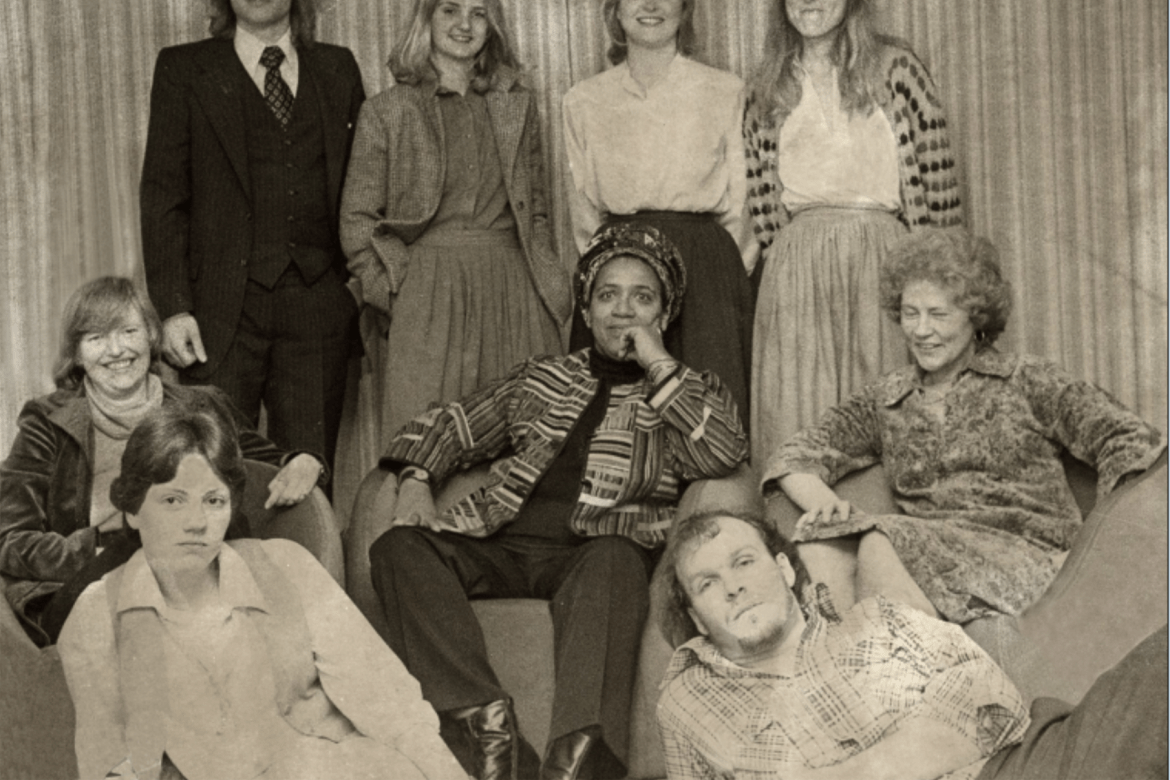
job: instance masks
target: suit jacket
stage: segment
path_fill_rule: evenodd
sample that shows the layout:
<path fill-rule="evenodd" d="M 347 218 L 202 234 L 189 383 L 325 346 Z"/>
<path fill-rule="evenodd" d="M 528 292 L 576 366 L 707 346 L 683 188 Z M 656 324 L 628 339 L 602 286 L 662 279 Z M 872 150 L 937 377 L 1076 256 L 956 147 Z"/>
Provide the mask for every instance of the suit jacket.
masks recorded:
<path fill-rule="evenodd" d="M 157 59 L 152 88 L 149 126 L 140 193 L 144 263 L 150 296 L 162 319 L 185 311 L 195 314 L 209 361 L 187 369 L 194 379 L 209 374 L 224 356 L 233 339 L 242 307 L 252 246 L 253 203 L 247 154 L 242 88 L 255 87 L 233 70 L 242 68 L 231 40 L 215 38 L 163 49 Z M 360 73 L 352 53 L 346 48 L 320 43 L 297 49 L 302 77 L 315 80 L 324 133 L 328 195 L 333 232 L 337 232 L 337 211 L 355 125 L 364 94 Z M 344 262 L 338 245 L 336 263 Z"/>
<path fill-rule="evenodd" d="M 341 240 L 352 273 L 361 281 L 363 300 L 384 312 L 388 309 L 390 295 L 399 291 L 409 264 L 408 246 L 423 235 L 437 211 L 446 174 L 445 139 L 434 81 L 414 85 L 397 84 L 370 99 L 361 110 L 341 208 Z M 540 144 L 539 116 L 532 93 L 518 84 L 514 75 L 503 68 L 485 95 L 502 168 L 505 188 L 517 227 L 520 243 L 536 290 L 555 321 L 563 326 L 572 311 L 572 303 L 567 270 L 554 251 Z"/>

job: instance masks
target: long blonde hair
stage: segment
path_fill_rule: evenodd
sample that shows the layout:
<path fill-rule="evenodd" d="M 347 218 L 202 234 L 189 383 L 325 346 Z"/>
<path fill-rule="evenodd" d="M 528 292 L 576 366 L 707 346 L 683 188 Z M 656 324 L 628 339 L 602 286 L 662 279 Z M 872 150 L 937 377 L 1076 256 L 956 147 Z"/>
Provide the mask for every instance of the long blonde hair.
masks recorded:
<path fill-rule="evenodd" d="M 432 50 L 431 21 L 440 0 L 415 0 L 415 6 L 410 25 L 406 33 L 394 48 L 387 64 L 396 80 L 401 83 L 416 85 L 426 79 L 437 75 L 431 60 Z M 500 0 L 482 0 L 487 11 L 488 29 L 487 41 L 475 59 L 470 86 L 478 92 L 485 92 L 501 67 L 507 67 L 519 72 L 520 66 L 513 47 Z"/>
<path fill-rule="evenodd" d="M 830 57 L 839 74 L 838 81 L 843 109 L 850 113 L 868 114 L 874 106 L 883 102 L 882 89 L 885 75 L 881 72 L 882 50 L 887 45 L 905 45 L 895 39 L 878 34 L 872 26 L 872 0 L 847 0 L 844 17 L 837 29 Z M 798 65 L 804 50 L 804 38 L 789 20 L 784 0 L 773 0 L 765 48 L 765 58 L 752 77 L 751 89 L 765 114 L 790 113 L 800 101 L 802 93 Z"/>

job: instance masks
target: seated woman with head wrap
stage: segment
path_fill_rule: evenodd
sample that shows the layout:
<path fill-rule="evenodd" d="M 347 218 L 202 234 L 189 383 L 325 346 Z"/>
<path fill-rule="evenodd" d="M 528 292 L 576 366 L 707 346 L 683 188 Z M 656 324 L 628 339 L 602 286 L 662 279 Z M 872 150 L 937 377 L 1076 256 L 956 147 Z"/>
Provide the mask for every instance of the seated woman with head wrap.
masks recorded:
<path fill-rule="evenodd" d="M 77 716 L 75 744 L 82 779 L 121 777 L 202 780 L 258 778 L 315 780 L 328 777 L 397 780 L 465 780 L 457 762 L 439 739 L 437 716 L 421 697 L 419 687 L 321 565 L 307 551 L 288 540 L 223 542 L 226 530 L 241 505 L 246 473 L 234 426 L 214 408 L 172 404 L 150 413 L 131 434 L 110 492 L 111 503 L 124 515 L 141 548 L 125 563 L 82 592 L 61 633 L 59 649 Z"/>
<path fill-rule="evenodd" d="M 1046 359 L 1002 353 L 991 346 L 1004 329 L 1010 309 L 1010 291 L 991 243 L 956 229 L 934 229 L 913 234 L 895 247 L 881 273 L 882 306 L 900 325 L 915 364 L 886 375 L 780 446 L 763 471 L 765 491 L 774 481 L 804 511 L 794 535 L 813 580 L 829 584 L 841 608 L 876 593 L 900 599 L 959 624 L 995 614 L 1017 615 L 1037 600 L 1052 582 L 1083 521 L 1060 462 L 1064 450 L 1098 470 L 1098 495 L 1105 496 L 1129 476 L 1150 468 L 1165 450 L 1165 437 L 1094 385 L 1073 379 Z M 829 487 L 848 473 L 882 462 L 900 515 L 868 515 L 854 510 Z"/>
<path fill-rule="evenodd" d="M 122 535 L 123 514 L 109 502 L 109 486 L 118 473 L 122 451 L 134 426 L 152 410 L 178 403 L 232 409 L 227 397 L 214 388 L 174 385 L 159 378 L 162 327 L 153 307 L 128 278 L 101 277 L 79 287 L 66 306 L 55 378 L 57 391 L 27 403 L 19 416 L 17 436 L 8 457 L 0 465 L 0 569 L 7 599 L 33 639 L 42 645 L 54 642 L 76 598 L 86 586 L 125 561 L 135 549 Z M 325 475 L 321 459 L 308 454 L 287 454 L 247 427 L 241 415 L 233 411 L 241 430 L 240 443 L 246 458 L 284 466 L 269 487 L 268 505 L 289 505 L 303 499 Z M 232 528 L 233 535 L 246 535 L 246 526 Z"/>
<path fill-rule="evenodd" d="M 494 674 L 469 598 L 531 597 L 550 599 L 556 652 L 556 677 L 549 745 L 539 774 L 540 778 L 625 777 L 632 688 L 655 550 L 664 543 L 684 482 L 730 474 L 747 456 L 747 441 L 734 402 L 718 377 L 689 369 L 664 350 L 662 334 L 679 312 L 686 275 L 676 248 L 653 227 L 624 222 L 600 229 L 581 259 L 576 277 L 577 298 L 593 336 L 593 346 L 568 355 L 528 359 L 504 378 L 455 403 L 435 407 L 405 426 L 394 438 L 380 464 L 400 472 L 394 524 L 370 549 L 372 576 L 390 629 L 389 643 L 422 685 L 424 697 L 440 712 L 449 744 L 476 778 L 537 777 L 536 754 L 518 737 L 510 699 Z M 491 462 L 489 483 L 437 516 L 431 490 L 456 471 Z"/>

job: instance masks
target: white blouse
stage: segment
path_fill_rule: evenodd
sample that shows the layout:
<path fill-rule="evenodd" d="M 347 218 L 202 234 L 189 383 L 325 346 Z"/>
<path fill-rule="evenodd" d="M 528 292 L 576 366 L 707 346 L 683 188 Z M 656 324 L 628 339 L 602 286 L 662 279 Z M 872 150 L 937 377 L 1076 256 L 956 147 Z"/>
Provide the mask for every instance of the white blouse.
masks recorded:
<path fill-rule="evenodd" d="M 200 617 L 168 608 L 141 550 L 126 565 L 116 609 L 153 609 L 162 623 L 169 703 L 165 750 L 190 780 L 265 778 L 285 780 L 314 780 L 319 777 L 420 777 L 411 759 L 429 751 L 450 761 L 446 778 L 463 776 L 438 737 L 438 720 L 414 679 L 311 554 L 289 541 L 263 541 L 265 552 L 296 587 L 309 629 L 316 666 L 328 697 L 359 730 L 340 743 L 295 732 L 277 710 L 273 672 L 265 641 L 248 614 L 268 607 L 244 560 L 227 544 L 220 550 L 220 610 Z M 88 586 L 71 613 L 60 636 L 59 650 L 77 716 L 75 744 L 82 780 L 134 774 L 129 764 L 119 679 L 119 662 L 105 579 Z"/>
<path fill-rule="evenodd" d="M 803 79 L 801 100 L 785 121 L 779 132 L 778 170 L 783 186 L 781 201 L 790 212 L 817 205 L 847 206 L 897 211 L 901 206 L 897 143 L 885 112 L 876 106 L 868 116 L 851 115 L 841 109 L 839 93 L 824 97 L 818 93 L 811 78 L 806 73 Z"/>
<path fill-rule="evenodd" d="M 742 249 L 756 243 L 743 235 L 746 174 L 742 135 L 744 84 L 736 75 L 695 62 L 680 55 L 673 59 L 663 79 L 646 90 L 632 76 L 626 62 L 575 85 L 563 98 L 563 117 L 568 157 L 573 183 L 569 200 L 575 241 L 582 252 L 606 214 L 630 214 L 643 210 L 713 213 Z"/>

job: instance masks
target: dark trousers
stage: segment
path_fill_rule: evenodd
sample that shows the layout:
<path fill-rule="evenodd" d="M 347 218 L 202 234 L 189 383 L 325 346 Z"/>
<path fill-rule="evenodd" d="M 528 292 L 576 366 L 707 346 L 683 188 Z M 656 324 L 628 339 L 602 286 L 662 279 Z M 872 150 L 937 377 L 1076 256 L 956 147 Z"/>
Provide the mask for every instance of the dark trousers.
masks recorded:
<path fill-rule="evenodd" d="M 248 282 L 237 333 L 223 360 L 211 374 L 198 380 L 199 384 L 212 384 L 223 390 L 256 427 L 259 422 L 261 402 L 267 412 L 267 438 L 283 450 L 317 453 L 332 465 L 340 425 L 349 357 L 356 342 L 357 306 L 341 274 L 329 271 L 309 286 L 295 266 L 290 264 L 271 291 L 253 280 Z"/>
<path fill-rule="evenodd" d="M 1165 626 L 1144 640 L 1111 670 L 1100 676 L 1077 707 L 1051 698 L 1039 698 L 1032 704 L 1032 722 L 1021 744 L 1003 750 L 991 758 L 979 775 L 977 780 L 1133 780 L 1167 777 L 1167 630 Z"/>
<path fill-rule="evenodd" d="M 401 526 L 382 535 L 370 550 L 372 578 L 389 626 L 389 644 L 421 684 L 423 695 L 439 713 L 508 698 L 490 665 L 483 635 L 468 599 L 496 597 L 549 599 L 553 622 L 556 672 L 550 740 L 589 727 L 600 727 L 602 742 L 624 767 L 628 754 L 630 705 L 642 629 L 648 610 L 648 582 L 653 563 L 651 554 L 627 538 L 608 536 L 569 546 L 540 538 L 502 535 L 482 539 Z"/>

